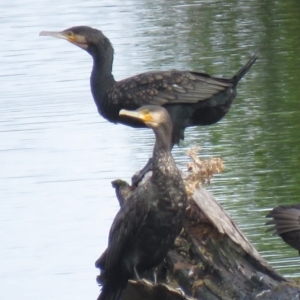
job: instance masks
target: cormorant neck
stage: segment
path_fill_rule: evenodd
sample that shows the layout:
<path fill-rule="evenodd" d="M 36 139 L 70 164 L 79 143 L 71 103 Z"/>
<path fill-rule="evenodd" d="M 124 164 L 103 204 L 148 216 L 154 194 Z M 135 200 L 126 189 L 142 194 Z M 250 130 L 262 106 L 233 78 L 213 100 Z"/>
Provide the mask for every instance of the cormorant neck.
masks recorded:
<path fill-rule="evenodd" d="M 156 140 L 155 143 L 154 152 L 158 150 L 159 149 L 165 151 L 170 152 L 172 147 L 171 146 L 171 130 L 165 130 L 168 128 L 164 128 L 160 127 L 155 131 Z M 166 123 L 165 125 L 167 125 Z"/>
<path fill-rule="evenodd" d="M 155 134 L 156 138 L 155 145 L 153 151 L 153 162 L 154 166 L 155 164 L 157 165 L 161 164 L 160 160 L 163 159 L 167 159 L 167 157 L 171 156 L 172 142 L 171 143 L 172 130 L 170 124 L 165 124 L 155 130 Z"/>
<path fill-rule="evenodd" d="M 97 47 L 96 46 L 93 50 L 89 51 L 93 58 L 93 67 L 91 77 L 91 83 L 97 85 L 108 85 L 112 83 L 114 83 L 114 78 L 112 74 L 113 56 L 113 49 L 111 45 L 107 45 L 107 46 L 104 50 L 101 46 Z"/>
<path fill-rule="evenodd" d="M 108 88 L 109 89 L 113 86 L 115 82 L 114 78 L 112 74 L 113 54 L 114 54 L 113 49 L 108 39 L 105 44 L 101 44 L 92 46 L 88 49 L 89 54 L 93 57 L 93 67 L 90 80 L 91 89 L 94 100 L 100 113 L 104 111 L 103 105 L 105 105 L 105 99 Z"/>

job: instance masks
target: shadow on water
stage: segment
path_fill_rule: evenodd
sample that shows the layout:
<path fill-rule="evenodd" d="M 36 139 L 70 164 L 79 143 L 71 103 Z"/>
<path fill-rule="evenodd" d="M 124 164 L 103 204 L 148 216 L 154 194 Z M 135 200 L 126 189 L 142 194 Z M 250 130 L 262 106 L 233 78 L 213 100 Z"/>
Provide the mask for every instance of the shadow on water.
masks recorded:
<path fill-rule="evenodd" d="M 61 30 L 71 26 L 84 24 L 100 28 L 111 40 L 115 49 L 114 75 L 118 80 L 144 71 L 172 69 L 188 69 L 202 71 L 215 75 L 233 76 L 255 51 L 260 53 L 260 58 L 238 86 L 238 95 L 228 115 L 220 123 L 204 128 L 191 128 L 186 131 L 186 140 L 172 151 L 179 164 L 184 167 L 186 160 L 186 150 L 194 145 L 201 145 L 203 156 L 218 156 L 224 159 L 226 170 L 217 177 L 209 188 L 227 210 L 264 257 L 286 276 L 299 276 L 297 253 L 279 239 L 265 232 L 265 213 L 276 205 L 299 202 L 299 155 L 300 110 L 299 105 L 300 59 L 299 55 L 300 7 L 298 0 L 284 1 L 192 1 L 188 0 L 164 1 L 103 1 L 99 2 L 92 0 L 75 4 L 70 1 L 41 1 L 38 6 L 29 1 L 26 6 L 17 0 L 3 8 L 2 22 L 7 30 L 2 40 L 1 54 L 0 159 L 1 166 L 0 177 L 1 210 L 0 221 L 1 266 L 0 277 L 5 288 L 0 293 L 6 299 L 27 295 L 31 299 L 52 299 L 53 295 L 45 295 L 44 291 L 56 288 L 55 299 L 63 299 L 65 294 L 74 299 L 96 297 L 98 289 L 93 280 L 97 272 L 92 264 L 106 245 L 109 227 L 118 207 L 110 181 L 120 177 L 128 180 L 134 171 L 142 167 L 152 151 L 153 137 L 150 130 L 135 130 L 119 125 L 110 124 L 98 116 L 89 89 L 89 76 L 92 64 L 89 56 L 81 50 L 63 41 L 37 37 L 40 30 Z M 14 288 L 16 279 L 20 289 Z M 19 267 L 16 275 L 15 265 Z"/>

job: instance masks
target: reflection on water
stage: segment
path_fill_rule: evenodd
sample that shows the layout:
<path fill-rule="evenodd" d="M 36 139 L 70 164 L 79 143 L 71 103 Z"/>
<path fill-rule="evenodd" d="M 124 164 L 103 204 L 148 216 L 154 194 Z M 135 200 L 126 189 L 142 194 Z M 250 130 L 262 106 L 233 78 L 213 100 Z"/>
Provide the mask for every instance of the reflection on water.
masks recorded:
<path fill-rule="evenodd" d="M 16 0 L 2 8 L 2 23 L 6 28 L 1 46 L 0 153 L 0 196 L 1 205 L 0 220 L 1 268 L 0 275 L 2 284 L 1 299 L 16 299 L 21 296 L 30 299 L 67 299 L 95 299 L 99 289 L 94 280 L 97 273 L 92 264 L 106 245 L 109 226 L 117 210 L 117 202 L 109 182 L 120 177 L 128 180 L 135 170 L 143 166 L 152 151 L 153 137 L 150 130 L 138 130 L 110 124 L 98 116 L 89 89 L 89 76 L 92 64 L 90 57 L 83 51 L 64 41 L 38 37 L 40 30 L 61 30 L 71 26 L 84 24 L 100 28 L 112 40 L 115 50 L 114 76 L 120 79 L 145 71 L 177 68 L 199 70 L 216 75 L 232 76 L 248 59 L 253 52 L 260 51 L 260 58 L 239 85 L 237 98 L 229 114 L 218 124 L 204 128 L 191 128 L 186 131 L 186 138 L 180 148 L 176 147 L 172 153 L 183 168 L 186 161 L 186 150 L 196 144 L 202 146 L 202 156 L 218 156 L 224 159 L 226 170 L 215 179 L 209 188 L 265 258 L 284 274 L 291 277 L 299 277 L 297 252 L 284 244 L 280 239 L 265 232 L 265 212 L 276 205 L 299 202 L 299 123 L 300 111 L 298 103 L 299 93 L 299 5 L 293 5 L 293 1 L 271 4 L 259 1 L 204 1 L 114 1 L 87 1 L 76 4 L 70 1 L 23 2 Z"/>

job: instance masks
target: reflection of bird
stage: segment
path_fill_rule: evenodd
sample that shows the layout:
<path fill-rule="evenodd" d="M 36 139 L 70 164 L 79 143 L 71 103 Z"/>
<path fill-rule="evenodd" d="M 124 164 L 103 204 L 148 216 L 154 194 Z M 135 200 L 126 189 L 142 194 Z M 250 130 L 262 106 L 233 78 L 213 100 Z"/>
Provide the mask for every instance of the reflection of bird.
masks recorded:
<path fill-rule="evenodd" d="M 271 225 L 275 225 L 268 229 L 268 231 L 275 230 L 274 234 L 278 235 L 288 244 L 292 247 L 298 250 L 300 256 L 300 204 L 295 204 L 297 205 L 281 206 L 277 207 L 268 213 L 267 217 L 274 218 L 266 223 L 268 225 L 273 224 Z"/>
<path fill-rule="evenodd" d="M 101 31 L 85 26 L 80 26 L 67 29 L 61 32 L 51 32 L 43 31 L 39 35 L 50 36 L 64 39 L 85 50 L 93 57 L 93 68 L 91 76 L 91 90 L 99 112 L 102 116 L 111 122 L 123 124 L 134 127 L 146 127 L 143 122 L 118 114 L 121 109 L 133 110 L 144 105 L 155 105 L 164 106 L 169 112 L 173 125 L 172 146 L 184 138 L 184 131 L 187 126 L 209 125 L 217 122 L 227 113 L 236 94 L 236 86 L 241 79 L 248 71 L 257 59 L 257 55 L 253 55 L 247 63 L 231 79 L 212 77 L 207 74 L 189 71 L 172 71 L 148 72 L 116 82 L 112 74 L 113 54 L 113 48 L 109 40 Z M 143 174 L 151 168 L 150 164 Z"/>
<path fill-rule="evenodd" d="M 154 131 L 156 138 L 153 154 L 153 176 L 142 185 L 136 188 L 117 214 L 110 229 L 108 247 L 96 262 L 96 267 L 101 268 L 101 278 L 103 285 L 102 292 L 98 299 L 103 300 L 118 300 L 122 291 L 126 287 L 128 279 L 133 278 L 139 279 L 139 274 L 156 266 L 162 262 L 172 244 L 182 228 L 187 198 L 183 181 L 171 154 L 171 140 L 172 126 L 167 110 L 157 106 L 145 106 L 135 111 L 120 110 L 121 115 L 141 120 Z"/>

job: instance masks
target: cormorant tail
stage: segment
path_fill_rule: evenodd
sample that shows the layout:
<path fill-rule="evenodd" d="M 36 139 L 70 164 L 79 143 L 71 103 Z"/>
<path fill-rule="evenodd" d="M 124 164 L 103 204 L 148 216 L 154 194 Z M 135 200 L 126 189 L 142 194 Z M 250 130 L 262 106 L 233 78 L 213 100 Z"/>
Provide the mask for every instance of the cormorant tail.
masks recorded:
<path fill-rule="evenodd" d="M 101 293 L 97 299 L 98 300 L 121 300 L 120 297 L 122 293 L 123 288 L 121 287 L 116 287 L 115 285 L 109 286 L 111 285 L 104 285 L 102 289 Z"/>
<path fill-rule="evenodd" d="M 121 270 L 117 270 L 108 276 L 107 275 L 104 270 L 103 272 L 103 269 L 98 277 L 97 275 L 97 280 L 98 284 L 102 286 L 102 288 L 101 293 L 97 299 L 98 300 L 121 300 L 121 295 L 123 290 L 125 289 L 128 282 L 128 276 L 125 275 Z"/>
<path fill-rule="evenodd" d="M 241 79 L 249 70 L 255 62 L 257 60 L 258 56 L 257 54 L 254 54 L 249 60 L 238 72 L 234 77 L 234 83 L 233 88 L 235 88 L 236 87 L 238 83 Z"/>

